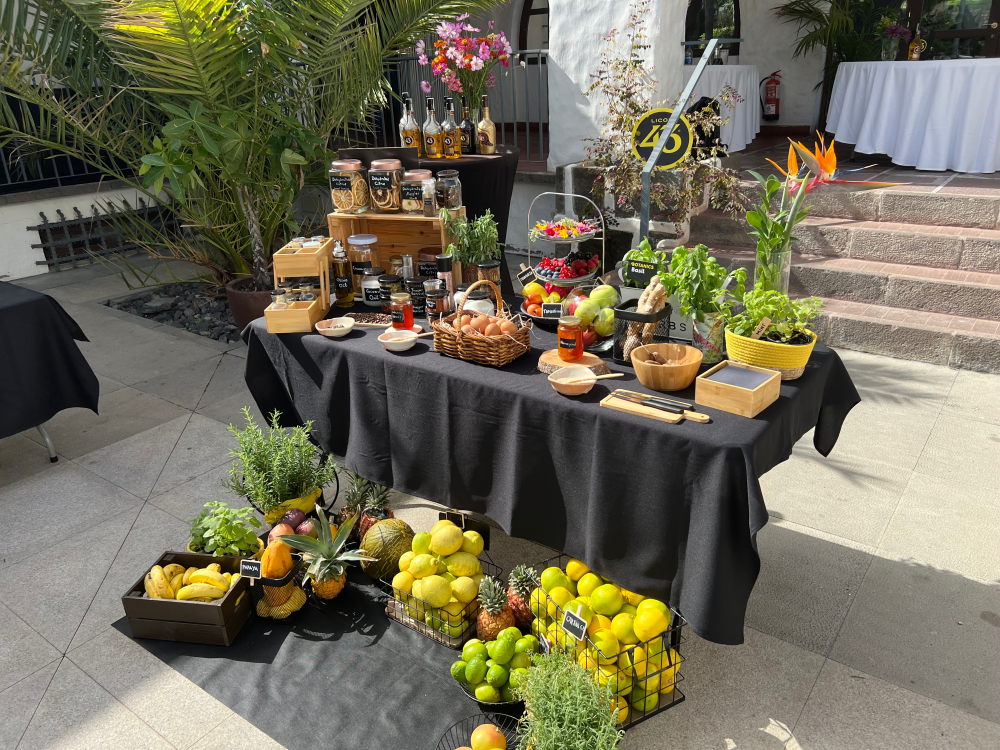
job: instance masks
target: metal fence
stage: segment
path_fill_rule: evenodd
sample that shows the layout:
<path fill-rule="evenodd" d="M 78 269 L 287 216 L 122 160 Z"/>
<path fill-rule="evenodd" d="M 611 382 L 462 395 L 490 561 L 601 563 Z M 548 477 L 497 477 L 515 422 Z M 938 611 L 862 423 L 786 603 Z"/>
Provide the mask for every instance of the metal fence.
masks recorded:
<path fill-rule="evenodd" d="M 87 163 L 53 152 L 35 153 L 28 157 L 23 154 L 19 145 L 14 144 L 0 148 L 0 195 L 57 187 L 98 182 L 102 177 L 102 173 Z"/>
<path fill-rule="evenodd" d="M 510 68 L 493 67 L 496 85 L 489 90 L 491 119 L 497 127 L 497 138 L 500 143 L 520 148 L 520 161 L 543 162 L 547 159 L 548 125 L 549 118 L 548 103 L 547 49 L 513 51 Z M 417 121 L 421 124 L 426 116 L 425 99 L 434 98 L 438 120 L 443 118 L 443 99 L 448 96 L 454 96 L 426 66 L 420 66 L 415 55 L 390 58 L 386 76 L 393 93 L 399 97 L 405 91 L 412 97 Z M 389 106 L 377 112 L 366 127 L 351 128 L 341 139 L 341 145 L 376 147 L 401 146 L 399 123 L 403 114 L 401 101 L 393 97 Z M 419 86 L 422 80 L 431 84 L 431 94 L 425 94 Z M 455 101 L 457 110 L 461 101 Z"/>

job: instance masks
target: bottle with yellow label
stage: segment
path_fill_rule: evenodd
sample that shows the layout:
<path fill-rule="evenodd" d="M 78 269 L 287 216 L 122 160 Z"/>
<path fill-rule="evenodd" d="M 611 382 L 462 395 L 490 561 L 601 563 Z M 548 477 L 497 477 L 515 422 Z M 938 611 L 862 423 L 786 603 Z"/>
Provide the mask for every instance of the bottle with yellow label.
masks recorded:
<path fill-rule="evenodd" d="M 441 125 L 443 133 L 443 154 L 446 159 L 458 159 L 461 155 L 461 137 L 459 128 L 454 117 L 454 100 L 450 97 L 445 99 L 446 115 L 445 119 Z"/>
<path fill-rule="evenodd" d="M 496 128 L 494 123 L 490 120 L 489 113 L 489 104 L 488 95 L 483 94 L 481 98 L 482 118 L 477 126 L 479 147 L 479 153 L 484 154 L 494 154 L 496 150 Z"/>
<path fill-rule="evenodd" d="M 914 36 L 909 46 L 907 59 L 911 61 L 919 61 L 921 57 L 921 53 L 927 48 L 927 42 L 921 38 L 920 29 L 917 28 Z"/>
<path fill-rule="evenodd" d="M 440 124 L 436 121 L 433 98 L 427 98 L 427 118 L 424 124 L 423 131 L 423 142 L 427 158 L 443 158 L 443 131 Z"/>
<path fill-rule="evenodd" d="M 404 115 L 399 124 L 401 141 L 403 146 L 416 148 L 418 158 L 423 154 L 421 129 L 415 118 L 411 99 L 405 91 L 404 94 Z"/>

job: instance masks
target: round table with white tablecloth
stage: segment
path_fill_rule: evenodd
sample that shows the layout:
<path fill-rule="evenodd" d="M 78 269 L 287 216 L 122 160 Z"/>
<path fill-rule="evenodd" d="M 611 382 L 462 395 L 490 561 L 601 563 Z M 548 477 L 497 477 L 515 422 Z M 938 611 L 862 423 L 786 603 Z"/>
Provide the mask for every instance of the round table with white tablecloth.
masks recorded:
<path fill-rule="evenodd" d="M 830 101 L 827 128 L 839 141 L 854 144 L 856 150 L 863 153 L 888 155 L 894 163 L 923 170 L 992 173 L 1000 169 L 1000 58 L 919 61 L 845 62 L 839 66 Z"/>
<path fill-rule="evenodd" d="M 721 113 L 725 120 L 728 116 L 728 121 L 721 129 L 721 142 L 726 145 L 730 152 L 743 151 L 760 130 L 760 110 L 758 88 L 760 80 L 757 65 L 710 65 L 705 68 L 694 90 L 691 101 L 695 101 L 702 96 L 716 98 L 727 84 L 735 89 L 744 100 L 736 104 L 735 111 L 729 112 L 723 107 Z M 693 65 L 685 65 L 683 79 L 686 84 L 695 69 Z"/>

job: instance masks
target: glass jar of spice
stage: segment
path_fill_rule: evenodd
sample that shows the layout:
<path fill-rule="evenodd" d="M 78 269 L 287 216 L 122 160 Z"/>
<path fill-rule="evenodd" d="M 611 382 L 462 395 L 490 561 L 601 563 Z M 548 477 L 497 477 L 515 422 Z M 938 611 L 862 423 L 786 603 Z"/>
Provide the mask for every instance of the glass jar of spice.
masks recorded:
<path fill-rule="evenodd" d="M 391 294 L 403 291 L 402 282 L 402 277 L 394 274 L 384 274 L 379 278 L 380 296 L 382 312 L 387 314 L 390 313 L 391 299 Z"/>
<path fill-rule="evenodd" d="M 424 206 L 423 189 L 422 181 L 433 177 L 430 170 L 419 169 L 404 172 L 401 184 L 401 212 L 408 215 L 422 215 Z"/>
<path fill-rule="evenodd" d="M 424 283 L 427 279 L 421 276 L 414 276 L 404 280 L 404 285 L 411 298 L 414 315 L 418 315 L 422 316 L 426 314 L 426 293 L 424 287 Z"/>
<path fill-rule="evenodd" d="M 369 183 L 371 191 L 371 201 L 377 213 L 399 213 L 401 206 L 401 184 L 404 171 L 399 159 L 381 159 L 372 161 L 369 173 Z"/>
<path fill-rule="evenodd" d="M 369 209 L 370 194 L 367 179 L 367 171 L 360 160 L 352 159 L 332 161 L 329 178 L 332 199 L 335 212 L 343 214 L 361 214 Z"/>
<path fill-rule="evenodd" d="M 462 187 L 459 177 L 458 170 L 442 170 L 437 172 L 436 195 L 439 208 L 443 207 L 451 210 L 460 208 L 463 205 L 462 200 Z"/>
<path fill-rule="evenodd" d="M 426 217 L 433 217 L 437 215 L 436 179 L 430 178 L 422 181 L 423 199 L 423 215 Z"/>
<path fill-rule="evenodd" d="M 500 286 L 500 263 L 497 261 L 488 261 L 486 262 L 477 264 L 477 280 L 484 280 L 492 282 L 498 287 Z M 487 290 L 490 299 L 495 302 L 495 294 L 492 288 L 485 285 L 483 285 Z"/>
<path fill-rule="evenodd" d="M 395 292 L 391 295 L 390 304 L 390 313 L 392 320 L 392 328 L 399 330 L 411 330 L 414 325 L 414 310 L 410 295 L 405 292 Z"/>
<path fill-rule="evenodd" d="M 579 360 L 583 357 L 583 334 L 581 324 L 581 319 L 574 316 L 559 317 L 559 322 L 557 334 L 558 340 L 558 357 L 564 361 L 571 362 Z"/>
<path fill-rule="evenodd" d="M 363 276 L 360 284 L 364 305 L 372 307 L 381 307 L 382 305 L 379 278 L 385 273 L 384 269 L 377 267 L 368 267 L 363 270 Z"/>
<path fill-rule="evenodd" d="M 447 289 L 443 288 L 427 292 L 426 297 L 426 307 L 428 320 L 437 320 L 451 313 L 452 303 L 451 294 Z"/>

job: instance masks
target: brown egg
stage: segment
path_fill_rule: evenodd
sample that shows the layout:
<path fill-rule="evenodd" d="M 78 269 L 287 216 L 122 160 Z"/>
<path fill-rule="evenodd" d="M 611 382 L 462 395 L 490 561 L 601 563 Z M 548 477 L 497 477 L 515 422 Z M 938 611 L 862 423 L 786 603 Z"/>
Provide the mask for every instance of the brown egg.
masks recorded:
<path fill-rule="evenodd" d="M 500 323 L 500 328 L 502 333 L 506 333 L 513 334 L 517 332 L 518 328 L 514 322 L 510 321 L 504 321 Z"/>
<path fill-rule="evenodd" d="M 466 324 L 461 327 L 461 331 L 463 334 L 470 335 L 476 333 L 476 329 L 470 324 Z"/>
<path fill-rule="evenodd" d="M 460 321 L 456 319 L 453 323 L 453 327 L 457 330 L 461 328 L 461 323 Z"/>
<path fill-rule="evenodd" d="M 481 331 L 485 328 L 488 323 L 487 318 L 481 315 L 478 315 L 472 320 L 471 325 L 474 328 L 479 331 Z"/>
<path fill-rule="evenodd" d="M 502 329 L 495 323 L 489 323 L 484 330 L 484 334 L 487 336 L 491 336 L 500 335 Z"/>
<path fill-rule="evenodd" d="M 499 319 L 495 316 L 490 316 L 489 319 L 489 323 L 498 324 L 499 324 Z"/>
<path fill-rule="evenodd" d="M 462 315 L 460 325 L 463 326 L 468 325 L 471 323 L 472 319 L 470 315 Z"/>

